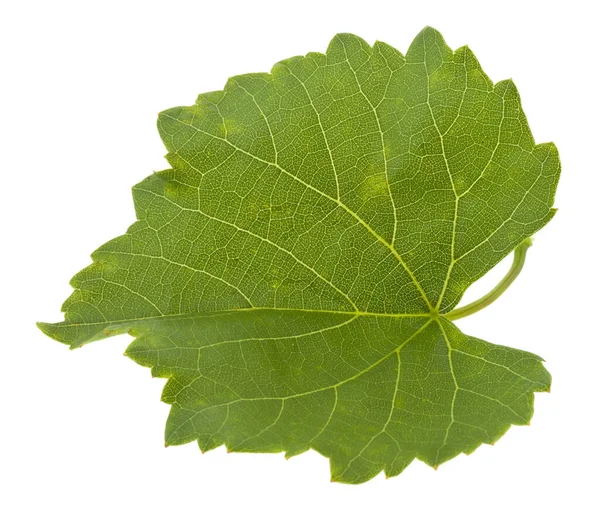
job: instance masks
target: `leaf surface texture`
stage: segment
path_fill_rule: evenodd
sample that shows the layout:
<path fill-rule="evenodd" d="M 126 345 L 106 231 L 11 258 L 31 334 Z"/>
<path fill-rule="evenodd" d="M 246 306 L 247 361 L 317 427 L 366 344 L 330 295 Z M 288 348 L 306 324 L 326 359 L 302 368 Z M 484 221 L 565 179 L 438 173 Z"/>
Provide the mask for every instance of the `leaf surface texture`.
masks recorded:
<path fill-rule="evenodd" d="M 200 95 L 194 106 L 173 108 L 159 114 L 158 126 L 172 168 L 150 176 L 132 189 L 138 219 L 126 233 L 94 251 L 92 264 L 72 278 L 74 293 L 64 304 L 65 322 L 39 325 L 48 335 L 74 347 L 124 331 L 137 337 L 126 353 L 158 376 L 169 378 L 162 399 L 172 405 L 166 432 L 167 445 L 197 441 L 203 451 L 225 444 L 233 451 L 280 452 L 292 456 L 312 448 L 330 458 L 333 480 L 360 484 L 384 470 L 387 476 L 397 475 L 416 457 L 435 467 L 458 454 L 495 441 L 513 424 L 528 424 L 533 412 L 533 392 L 549 390 L 550 377 L 538 356 L 468 337 L 446 318 L 468 287 L 553 217 L 552 205 L 561 165 L 553 144 L 535 144 L 512 81 L 491 82 L 467 46 L 453 52 L 435 29 L 425 28 L 404 55 L 382 42 L 371 46 L 353 34 L 336 35 L 325 54 L 313 53 L 276 63 L 270 74 L 249 74 L 231 78 L 223 90 Z"/>

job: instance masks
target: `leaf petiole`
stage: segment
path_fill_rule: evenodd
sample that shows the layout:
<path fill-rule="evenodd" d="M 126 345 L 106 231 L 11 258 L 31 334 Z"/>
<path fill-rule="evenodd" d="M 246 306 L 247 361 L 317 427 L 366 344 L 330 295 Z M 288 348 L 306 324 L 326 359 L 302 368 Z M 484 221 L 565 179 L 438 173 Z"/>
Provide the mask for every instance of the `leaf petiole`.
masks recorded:
<path fill-rule="evenodd" d="M 462 318 L 478 312 L 492 303 L 502 295 L 514 281 L 520 273 L 524 265 L 527 251 L 533 242 L 532 238 L 528 237 L 515 249 L 513 262 L 508 272 L 496 286 L 489 292 L 477 300 L 462 307 L 454 309 L 448 313 L 442 315 L 449 320 L 454 320 Z"/>

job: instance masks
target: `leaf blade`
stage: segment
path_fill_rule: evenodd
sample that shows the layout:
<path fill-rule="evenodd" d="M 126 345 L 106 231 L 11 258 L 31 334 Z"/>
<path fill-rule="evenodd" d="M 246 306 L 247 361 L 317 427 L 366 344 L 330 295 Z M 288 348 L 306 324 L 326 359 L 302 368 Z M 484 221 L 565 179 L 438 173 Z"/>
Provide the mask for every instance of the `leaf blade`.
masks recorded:
<path fill-rule="evenodd" d="M 364 482 L 383 470 L 388 477 L 398 474 L 416 457 L 434 466 L 500 437 L 511 424 L 526 424 L 532 416 L 534 392 L 549 390 L 550 378 L 539 357 L 463 335 L 445 316 L 457 304 L 467 287 L 549 221 L 561 164 L 554 144 L 535 144 L 512 81 L 491 82 L 467 46 L 453 52 L 435 29 L 424 28 L 405 55 L 380 41 L 371 46 L 351 33 L 335 36 L 325 54 L 313 53 L 276 63 L 270 74 L 247 74 L 230 79 L 223 90 L 200 95 L 193 106 L 172 108 L 159 114 L 158 127 L 172 168 L 152 175 L 132 188 L 137 220 L 127 232 L 94 251 L 92 264 L 72 278 L 74 292 L 64 304 L 65 322 L 38 325 L 44 333 L 73 347 L 126 331 L 137 337 L 126 353 L 158 376 L 169 377 L 162 399 L 173 405 L 167 424 L 167 445 L 197 440 L 203 452 L 225 443 L 231 451 L 285 451 L 288 458 L 312 447 L 331 459 L 332 479 L 350 483 Z"/>

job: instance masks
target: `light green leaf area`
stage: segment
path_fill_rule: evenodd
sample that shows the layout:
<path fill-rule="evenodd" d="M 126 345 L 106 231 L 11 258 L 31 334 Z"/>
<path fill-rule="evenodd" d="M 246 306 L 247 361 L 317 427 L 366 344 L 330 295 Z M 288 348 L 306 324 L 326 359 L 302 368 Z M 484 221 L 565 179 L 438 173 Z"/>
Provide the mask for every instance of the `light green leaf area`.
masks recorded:
<path fill-rule="evenodd" d="M 451 51 L 439 33 L 428 27 L 418 35 L 405 55 L 381 42 L 370 45 L 354 35 L 337 34 L 325 54 L 313 53 L 276 63 L 270 74 L 250 74 L 230 78 L 223 91 L 201 94 L 194 106 L 170 109 L 159 115 L 158 125 L 172 168 L 150 176 L 132 189 L 138 219 L 126 233 L 94 251 L 92 264 L 72 278 L 74 292 L 64 305 L 65 322 L 39 325 L 50 336 L 73 347 L 124 331 L 137 337 L 125 354 L 167 380 L 162 400 L 173 405 L 166 426 L 167 445 L 197 441 L 203 451 L 225 444 L 231 451 L 300 453 L 312 448 L 330 459 L 333 480 L 359 484 L 384 471 L 388 477 L 399 474 L 415 457 L 433 466 L 499 438 L 512 424 L 528 424 L 533 412 L 533 392 L 549 390 L 550 377 L 537 356 L 464 335 L 447 317 L 468 287 L 553 217 L 553 199 L 561 165 L 553 144 L 535 144 L 512 81 L 491 82 L 467 46 Z"/>

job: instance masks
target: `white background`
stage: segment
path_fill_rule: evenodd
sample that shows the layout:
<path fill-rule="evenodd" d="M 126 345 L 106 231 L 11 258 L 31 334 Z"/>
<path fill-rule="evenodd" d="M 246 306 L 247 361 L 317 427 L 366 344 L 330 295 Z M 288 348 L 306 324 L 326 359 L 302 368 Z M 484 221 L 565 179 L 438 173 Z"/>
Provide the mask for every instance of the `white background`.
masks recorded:
<path fill-rule="evenodd" d="M 224 2 L 33 1 L 3 1 L 0 14 L 0 137 L 2 252 L 0 391 L 0 514 L 13 515 L 341 514 L 506 515 L 599 514 L 599 393 L 598 281 L 599 117 L 599 34 L 592 1 L 539 2 L 381 1 Z M 155 128 L 156 113 L 166 108 L 193 103 L 198 93 L 221 88 L 230 75 L 268 70 L 278 60 L 310 51 L 324 51 L 335 32 L 354 32 L 372 43 L 378 38 L 405 52 L 414 36 L 427 24 L 441 31 L 452 48 L 468 43 L 492 79 L 514 78 L 537 142 L 554 140 L 562 156 L 563 174 L 556 199 L 557 217 L 538 234 L 523 273 L 503 297 L 484 311 L 458 323 L 466 333 L 543 355 L 554 378 L 551 394 L 536 394 L 536 413 L 530 427 L 514 427 L 493 447 L 484 445 L 469 457 L 462 455 L 434 470 L 417 461 L 398 477 L 386 481 L 382 475 L 360 487 L 329 483 L 328 461 L 312 451 L 287 461 L 280 455 L 226 454 L 222 448 L 202 456 L 194 444 L 164 449 L 163 430 L 169 407 L 159 401 L 163 381 L 121 355 L 130 339 L 125 335 L 72 351 L 42 335 L 34 321 L 62 321 L 59 306 L 70 293 L 69 277 L 88 264 L 91 250 L 124 231 L 135 218 L 129 188 L 155 170 L 165 168 L 164 149 Z M 467 302 L 488 290 L 510 265 L 507 260 L 468 293 Z"/>

